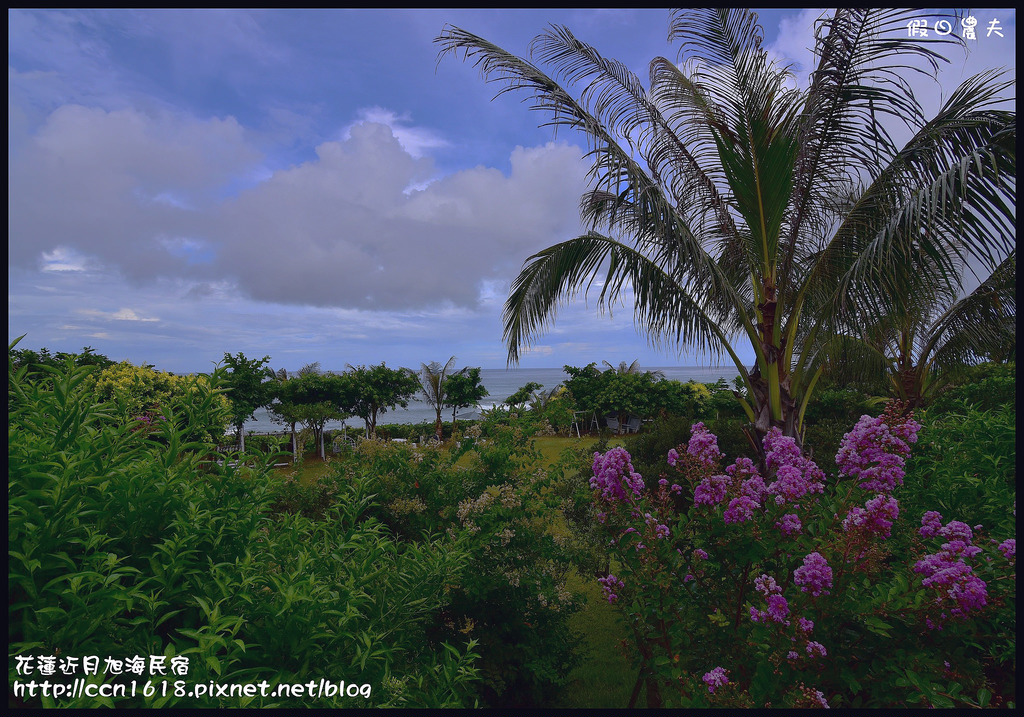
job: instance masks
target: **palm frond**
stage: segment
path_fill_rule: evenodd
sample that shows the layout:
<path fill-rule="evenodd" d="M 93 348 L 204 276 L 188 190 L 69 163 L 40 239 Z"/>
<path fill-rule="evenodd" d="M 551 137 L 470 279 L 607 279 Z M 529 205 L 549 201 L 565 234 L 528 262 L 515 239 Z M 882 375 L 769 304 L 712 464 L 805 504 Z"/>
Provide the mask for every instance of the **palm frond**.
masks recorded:
<path fill-rule="evenodd" d="M 598 306 L 607 311 L 629 291 L 633 292 L 635 322 L 654 344 L 694 345 L 698 351 L 716 353 L 724 347 L 729 351 L 727 338 L 717 324 L 706 313 L 699 298 L 648 257 L 634 249 L 611 238 L 592 232 L 555 245 L 532 256 L 514 282 L 504 309 L 504 339 L 508 343 L 510 364 L 518 361 L 521 350 L 552 321 L 558 308 L 581 292 L 588 293 L 606 266 L 598 298 Z"/>

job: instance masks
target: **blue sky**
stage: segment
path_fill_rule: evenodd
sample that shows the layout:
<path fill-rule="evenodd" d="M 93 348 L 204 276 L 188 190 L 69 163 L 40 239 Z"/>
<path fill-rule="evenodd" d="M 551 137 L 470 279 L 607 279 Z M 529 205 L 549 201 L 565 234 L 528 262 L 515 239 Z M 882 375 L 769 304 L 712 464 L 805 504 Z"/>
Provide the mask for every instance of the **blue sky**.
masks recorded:
<path fill-rule="evenodd" d="M 585 185 L 584 138 L 536 126 L 544 119 L 511 94 L 497 99 L 472 66 L 450 56 L 437 63 L 434 39 L 449 22 L 522 56 L 535 35 L 556 22 L 642 76 L 652 56 L 676 57 L 667 40 L 667 10 L 15 10 L 9 11 L 9 338 L 27 334 L 22 346 L 72 351 L 88 345 L 109 356 L 178 372 L 207 371 L 225 352 L 272 356 L 272 366 L 293 369 L 316 360 L 328 369 L 370 363 L 411 366 L 456 355 L 459 365 L 502 367 L 507 353 L 501 341 L 501 308 L 512 280 L 528 255 L 582 231 L 576 209 Z M 640 359 L 644 366 L 705 365 L 710 358 L 685 350 L 655 350 L 634 330 L 630 306 L 602 315 L 581 299 L 566 308 L 519 365 L 530 368 Z M 953 50 L 937 81 L 914 79 L 920 100 L 930 110 L 964 78 L 989 67 L 1015 67 L 1015 14 L 1008 10 L 975 10 L 980 34 L 969 55 Z M 805 73 L 816 10 L 760 11 L 769 51 Z M 991 19 L 998 19 L 1003 38 L 983 32 Z"/>

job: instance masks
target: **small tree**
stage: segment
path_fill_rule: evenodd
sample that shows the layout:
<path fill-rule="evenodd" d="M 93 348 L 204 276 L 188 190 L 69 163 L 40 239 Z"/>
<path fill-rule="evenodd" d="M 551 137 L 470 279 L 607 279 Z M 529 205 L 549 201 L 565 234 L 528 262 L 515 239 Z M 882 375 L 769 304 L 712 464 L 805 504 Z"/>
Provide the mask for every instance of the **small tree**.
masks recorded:
<path fill-rule="evenodd" d="M 490 394 L 481 382 L 480 375 L 481 370 L 479 367 L 471 368 L 467 367 L 448 377 L 446 385 L 445 405 L 452 408 L 453 430 L 456 422 L 456 414 L 459 409 L 477 405 L 480 400 Z"/>
<path fill-rule="evenodd" d="M 420 380 L 422 393 L 428 403 L 434 408 L 436 413 L 435 432 L 437 441 L 442 442 L 443 435 L 442 411 L 446 404 L 447 380 L 456 360 L 453 355 L 443 367 L 437 362 L 421 365 Z"/>
<path fill-rule="evenodd" d="M 231 421 L 237 432 L 237 442 L 240 450 L 244 451 L 244 423 L 253 418 L 255 410 L 269 403 L 273 399 L 268 382 L 275 377 L 268 365 L 271 357 L 265 356 L 261 359 L 248 359 L 240 352 L 234 356 L 225 352 L 223 362 L 230 372 L 226 374 L 226 383 L 229 390 L 228 397 L 231 403 Z"/>
<path fill-rule="evenodd" d="M 375 436 L 378 414 L 382 414 L 398 406 L 406 408 L 410 400 L 420 389 L 420 380 L 412 370 L 407 368 L 389 369 L 383 361 L 380 365 L 367 367 L 363 366 L 354 367 L 349 364 L 350 392 L 350 413 L 363 419 L 366 425 L 366 437 Z"/>
<path fill-rule="evenodd" d="M 521 387 L 507 398 L 504 403 L 511 408 L 521 407 L 530 401 L 536 391 L 543 389 L 543 385 L 532 381 Z"/>

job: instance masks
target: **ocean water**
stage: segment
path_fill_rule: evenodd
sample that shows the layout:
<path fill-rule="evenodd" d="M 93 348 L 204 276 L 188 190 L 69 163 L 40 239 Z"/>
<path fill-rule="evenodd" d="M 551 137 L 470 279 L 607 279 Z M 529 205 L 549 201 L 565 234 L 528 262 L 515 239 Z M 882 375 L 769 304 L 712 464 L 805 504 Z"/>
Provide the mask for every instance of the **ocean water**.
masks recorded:
<path fill-rule="evenodd" d="M 561 368 L 532 368 L 528 369 L 481 369 L 481 379 L 490 394 L 480 402 L 480 408 L 487 409 L 500 404 L 520 388 L 530 382 L 540 383 L 546 391 L 556 387 L 568 378 Z M 721 377 L 730 383 L 738 374 L 734 365 L 706 367 L 682 366 L 662 367 L 643 367 L 643 370 L 659 370 L 669 379 L 685 382 L 691 380 L 701 383 L 713 383 Z M 406 409 L 398 408 L 378 416 L 378 425 L 397 424 L 412 424 L 435 421 L 436 415 L 433 408 L 421 400 L 413 400 Z M 244 427 L 247 432 L 260 433 L 280 432 L 288 428 L 273 422 L 265 409 L 259 409 L 254 415 L 254 420 L 247 422 Z M 329 422 L 326 427 L 332 430 L 341 428 L 344 423 L 352 427 L 364 427 L 364 422 L 359 418 L 351 418 L 343 422 Z M 471 419 L 479 416 L 479 411 L 470 408 L 459 410 L 458 419 Z M 451 412 L 448 408 L 442 415 L 444 420 L 451 421 Z"/>

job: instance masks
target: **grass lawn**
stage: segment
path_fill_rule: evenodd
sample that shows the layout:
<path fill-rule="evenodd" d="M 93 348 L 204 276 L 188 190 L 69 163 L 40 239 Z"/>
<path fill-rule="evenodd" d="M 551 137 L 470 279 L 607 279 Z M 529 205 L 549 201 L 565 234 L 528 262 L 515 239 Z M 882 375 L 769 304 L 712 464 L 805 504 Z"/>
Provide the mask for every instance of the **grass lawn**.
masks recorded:
<path fill-rule="evenodd" d="M 601 587 L 593 576 L 584 576 L 574 573 L 569 576 L 568 588 L 585 593 L 587 605 L 571 619 L 571 625 L 583 635 L 583 662 L 570 674 L 570 680 L 557 700 L 549 707 L 584 709 L 603 708 L 626 709 L 636 678 L 636 671 L 622 651 L 621 642 L 628 639 L 628 632 L 616 610 L 604 597 Z"/>

